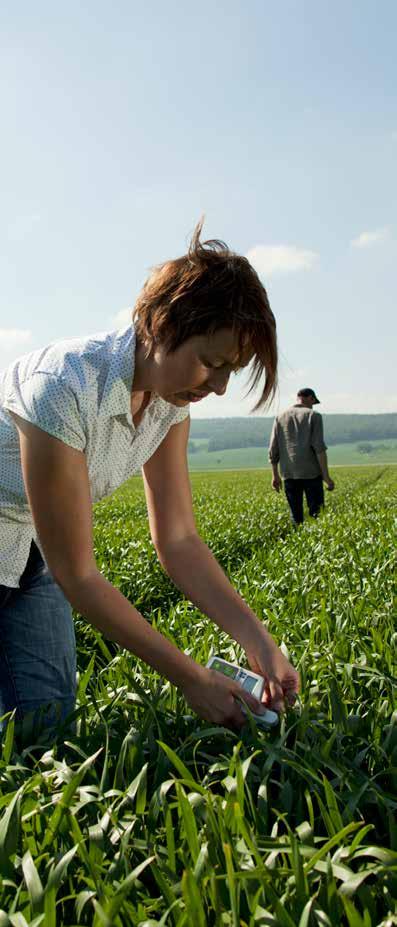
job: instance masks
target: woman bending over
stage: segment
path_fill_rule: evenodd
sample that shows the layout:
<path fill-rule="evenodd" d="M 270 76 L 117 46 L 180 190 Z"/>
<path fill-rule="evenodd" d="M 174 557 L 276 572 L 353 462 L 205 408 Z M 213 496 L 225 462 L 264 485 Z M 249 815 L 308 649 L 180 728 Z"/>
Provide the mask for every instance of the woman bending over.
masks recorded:
<path fill-rule="evenodd" d="M 59 341 L 16 360 L 0 377 L 0 717 L 15 709 L 18 720 L 32 712 L 43 717 L 47 728 L 74 710 L 76 679 L 76 657 L 72 607 L 104 634 L 132 652 L 180 688 L 195 713 L 211 722 L 241 728 L 245 719 L 238 699 L 242 691 L 237 683 L 199 664 L 150 626 L 133 605 L 98 571 L 93 552 L 92 505 L 142 468 L 151 536 L 162 566 L 186 597 L 244 648 L 250 667 L 266 679 L 264 701 L 278 711 L 298 690 L 298 676 L 257 616 L 238 594 L 196 531 L 187 463 L 190 406 L 211 393 L 224 395 L 232 372 L 251 364 L 253 390 L 263 384 L 255 409 L 261 407 L 274 392 L 277 369 L 276 327 L 265 289 L 247 259 L 231 252 L 222 241 L 200 242 L 201 224 L 197 225 L 188 254 L 155 268 L 137 299 L 132 323 L 122 330 Z M 244 699 L 252 710 L 259 711 L 256 700 L 245 692 Z"/>

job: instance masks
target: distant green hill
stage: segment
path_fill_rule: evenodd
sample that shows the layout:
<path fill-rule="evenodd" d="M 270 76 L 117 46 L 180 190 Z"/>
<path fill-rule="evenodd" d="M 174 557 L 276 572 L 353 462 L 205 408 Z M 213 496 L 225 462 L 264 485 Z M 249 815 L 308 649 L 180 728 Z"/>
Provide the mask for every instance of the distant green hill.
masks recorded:
<path fill-rule="evenodd" d="M 233 449 L 226 449 L 215 452 L 207 452 L 208 441 L 198 438 L 195 452 L 189 454 L 189 471 L 248 469 L 261 469 L 271 467 L 268 461 L 267 448 L 248 447 Z M 328 452 L 329 467 L 342 466 L 397 464 L 397 439 L 383 439 L 385 440 L 361 443 L 343 443 L 330 446 Z"/>
<path fill-rule="evenodd" d="M 191 419 L 191 452 L 195 454 L 195 439 L 201 444 L 206 439 L 208 453 L 244 448 L 267 448 L 274 419 L 269 417 L 245 417 L 204 419 Z M 327 446 L 384 440 L 397 439 L 397 412 L 388 414 L 370 415 L 351 414 L 323 415 L 326 442 Z"/>

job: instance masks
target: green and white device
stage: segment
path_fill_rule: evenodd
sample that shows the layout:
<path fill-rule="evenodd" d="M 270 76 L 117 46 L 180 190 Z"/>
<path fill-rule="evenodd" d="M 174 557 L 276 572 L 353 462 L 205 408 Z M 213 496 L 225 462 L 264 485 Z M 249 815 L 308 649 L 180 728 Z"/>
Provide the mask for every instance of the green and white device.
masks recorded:
<path fill-rule="evenodd" d="M 260 701 L 264 690 L 264 681 L 262 677 L 252 671 L 226 661 L 222 658 L 217 656 L 212 656 L 207 663 L 207 668 L 217 671 L 239 683 L 245 691 L 251 694 Z M 266 709 L 263 713 L 259 714 L 251 712 L 252 716 L 257 723 L 267 727 L 275 726 L 279 720 L 278 714 L 270 709 Z M 244 705 L 242 709 L 244 713 Z"/>

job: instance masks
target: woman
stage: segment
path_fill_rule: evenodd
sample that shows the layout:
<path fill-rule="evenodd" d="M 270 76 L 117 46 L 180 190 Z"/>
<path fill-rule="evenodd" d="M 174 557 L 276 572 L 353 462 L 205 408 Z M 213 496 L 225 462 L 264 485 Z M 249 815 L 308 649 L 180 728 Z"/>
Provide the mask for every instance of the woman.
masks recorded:
<path fill-rule="evenodd" d="M 48 726 L 74 710 L 76 665 L 72 607 L 110 638 L 137 655 L 178 686 L 197 715 L 212 722 L 241 728 L 245 719 L 238 698 L 243 692 L 237 683 L 198 664 L 150 626 L 129 601 L 98 572 L 93 553 L 92 504 L 142 468 L 152 540 L 163 568 L 188 598 L 244 647 L 250 667 L 266 679 L 265 702 L 278 711 L 298 690 L 298 676 L 254 613 L 235 591 L 195 528 L 187 464 L 189 405 L 212 393 L 223 396 L 231 373 L 252 362 L 253 389 L 265 370 L 265 382 L 256 409 L 274 392 L 277 364 L 276 327 L 264 287 L 246 259 L 229 251 L 221 241 L 200 242 L 201 224 L 197 225 L 188 254 L 155 269 L 140 294 L 134 312 L 134 324 L 121 331 L 62 341 L 17 360 L 2 376 L 0 384 L 0 717 L 15 708 L 17 719 L 41 715 Z M 256 700 L 245 692 L 244 699 L 253 712 L 261 709 Z"/>

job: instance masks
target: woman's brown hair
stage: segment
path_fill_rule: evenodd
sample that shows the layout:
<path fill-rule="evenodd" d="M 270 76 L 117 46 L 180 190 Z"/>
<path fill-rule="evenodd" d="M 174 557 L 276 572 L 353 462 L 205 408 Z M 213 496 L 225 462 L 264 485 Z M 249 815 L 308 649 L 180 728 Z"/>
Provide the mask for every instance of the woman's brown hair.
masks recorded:
<path fill-rule="evenodd" d="M 148 350 L 160 343 L 170 352 L 174 351 L 187 339 L 196 335 L 210 335 L 223 328 L 231 329 L 237 334 L 240 356 L 249 345 L 254 353 L 249 392 L 255 390 L 265 370 L 265 381 L 261 395 L 253 410 L 261 409 L 274 395 L 277 383 L 277 347 L 276 324 L 265 289 L 256 272 L 246 258 L 230 251 L 224 242 L 218 240 L 200 241 L 203 220 L 199 221 L 194 231 L 188 253 L 180 258 L 168 261 L 154 269 L 144 286 L 136 302 L 133 315 L 137 336 L 148 345 Z"/>

